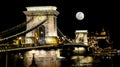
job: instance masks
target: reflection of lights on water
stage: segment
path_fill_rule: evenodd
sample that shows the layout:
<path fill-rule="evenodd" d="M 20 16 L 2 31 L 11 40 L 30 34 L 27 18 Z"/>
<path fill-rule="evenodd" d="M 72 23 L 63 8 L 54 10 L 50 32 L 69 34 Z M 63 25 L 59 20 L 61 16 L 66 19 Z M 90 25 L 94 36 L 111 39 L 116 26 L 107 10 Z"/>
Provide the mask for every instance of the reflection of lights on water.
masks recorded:
<path fill-rule="evenodd" d="M 120 55 L 120 50 L 117 50 L 117 55 Z"/>
<path fill-rule="evenodd" d="M 41 50 L 39 51 L 41 56 L 41 57 L 45 57 L 47 54 L 45 50 Z"/>
<path fill-rule="evenodd" d="M 120 53 L 120 50 L 117 50 L 117 53 Z"/>
<path fill-rule="evenodd" d="M 110 56 L 103 56 L 102 59 L 108 59 L 108 60 L 113 58 Z"/>
<path fill-rule="evenodd" d="M 33 57 L 33 53 L 34 54 L 36 58 L 36 55 L 39 55 L 39 51 L 38 50 L 34 50 L 33 48 L 33 50 L 26 52 L 25 55 L 27 57 Z"/>
<path fill-rule="evenodd" d="M 24 58 L 20 52 L 19 55 L 20 59 L 23 59 Z"/>
<path fill-rule="evenodd" d="M 59 61 L 58 63 L 59 59 L 64 59 L 64 57 L 60 57 L 62 56 L 56 54 L 59 54 L 59 50 L 53 50 L 55 49 L 50 50 L 46 50 L 42 49 L 40 50 L 32 50 L 25 53 L 24 62 L 25 60 L 24 65 L 25 63 L 26 67 L 30 67 L 28 66 L 30 65 L 32 61 L 33 55 L 33 54 L 36 56 L 34 56 L 36 64 L 40 67 L 55 67 L 59 67 Z M 47 65 L 48 66 L 46 66 L 46 65 Z"/>
<path fill-rule="evenodd" d="M 79 60 L 80 63 L 92 63 L 93 61 L 93 57 L 89 56 L 85 57 L 86 56 L 74 56 L 70 59 L 77 60 Z"/>
<path fill-rule="evenodd" d="M 93 62 L 93 58 L 89 56 L 87 57 L 86 57 L 80 61 L 82 62 L 80 63 L 92 63 Z"/>
<path fill-rule="evenodd" d="M 60 57 L 60 50 L 55 50 L 53 49 L 48 51 L 46 50 L 41 49 L 43 50 L 33 50 L 26 52 L 26 56 L 33 56 L 31 55 L 35 54 L 35 56 L 44 57 Z"/>
<path fill-rule="evenodd" d="M 92 62 L 93 62 L 93 57 L 88 56 L 87 59 L 89 63 Z"/>
<path fill-rule="evenodd" d="M 111 59 L 111 57 L 106 57 L 107 59 Z"/>
<path fill-rule="evenodd" d="M 51 56 L 55 56 L 56 55 L 56 51 L 55 50 L 51 50 L 50 53 Z"/>
<path fill-rule="evenodd" d="M 85 57 L 86 56 L 73 56 L 71 59 L 75 61 L 75 66 L 91 66 L 93 61 L 93 57 L 89 56 Z"/>
<path fill-rule="evenodd" d="M 36 52 L 36 50 L 32 50 L 28 53 L 32 53 L 32 54 Z"/>

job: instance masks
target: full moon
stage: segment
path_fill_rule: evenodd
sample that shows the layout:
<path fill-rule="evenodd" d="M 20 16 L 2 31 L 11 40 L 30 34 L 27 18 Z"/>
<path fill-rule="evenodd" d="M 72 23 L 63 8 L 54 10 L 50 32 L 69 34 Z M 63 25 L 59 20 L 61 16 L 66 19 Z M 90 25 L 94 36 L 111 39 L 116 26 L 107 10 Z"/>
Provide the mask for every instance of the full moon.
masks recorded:
<path fill-rule="evenodd" d="M 84 18 L 84 13 L 82 12 L 77 12 L 76 15 L 77 20 L 83 20 Z"/>

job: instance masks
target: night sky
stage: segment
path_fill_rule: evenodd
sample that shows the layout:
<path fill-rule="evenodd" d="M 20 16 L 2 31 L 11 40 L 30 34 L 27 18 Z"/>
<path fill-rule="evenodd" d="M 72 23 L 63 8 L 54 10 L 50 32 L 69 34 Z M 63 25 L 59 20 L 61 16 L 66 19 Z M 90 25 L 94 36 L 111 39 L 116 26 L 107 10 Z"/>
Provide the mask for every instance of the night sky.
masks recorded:
<path fill-rule="evenodd" d="M 1 14 L 0 31 L 2 31 L 8 29 L 21 23 L 25 21 L 25 15 L 22 13 L 27 9 L 24 7 L 31 6 L 57 6 L 57 10 L 61 13 L 58 16 L 57 20 L 58 24 L 57 22 L 59 28 L 63 33 L 64 34 L 69 37 L 74 38 L 75 36 L 75 30 L 79 30 L 86 29 L 90 32 L 94 32 L 96 31 L 100 32 L 103 27 L 106 29 L 104 30 L 108 30 L 112 37 L 112 38 L 117 45 L 119 43 L 119 39 L 118 38 L 116 38 L 120 36 L 117 36 L 119 31 L 119 26 L 120 18 L 119 20 L 120 13 L 119 4 L 113 0 L 114 1 L 107 0 L 109 1 L 99 0 L 101 1 L 96 0 L 98 1 L 90 0 L 92 1 L 86 0 L 53 0 L 11 0 L 6 1 L 6 0 L 4 2 L 0 2 L 0 4 L 4 4 L 2 5 L 1 6 Z M 84 19 L 80 21 L 76 19 L 75 14 L 80 11 L 83 12 L 85 15 Z"/>

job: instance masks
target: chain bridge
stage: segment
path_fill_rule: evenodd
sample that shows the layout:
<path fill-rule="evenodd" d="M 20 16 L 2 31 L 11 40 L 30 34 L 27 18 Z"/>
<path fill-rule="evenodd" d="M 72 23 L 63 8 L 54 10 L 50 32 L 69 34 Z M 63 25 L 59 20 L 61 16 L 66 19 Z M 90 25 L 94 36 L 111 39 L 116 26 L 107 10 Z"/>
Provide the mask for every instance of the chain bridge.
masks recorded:
<path fill-rule="evenodd" d="M 0 52 L 11 51 L 27 49 L 43 48 L 50 47 L 48 48 L 52 47 L 59 48 L 62 46 L 60 45 L 64 46 L 66 45 L 70 46 L 74 46 L 78 45 L 76 46 L 88 47 L 87 34 L 87 30 L 79 31 L 81 30 L 76 30 L 75 35 L 76 33 L 76 35 L 75 39 L 68 39 L 60 30 L 57 26 L 57 17 L 60 13 L 57 11 L 57 7 L 53 6 L 34 6 L 36 7 L 32 6 L 34 7 L 26 7 L 27 9 L 27 11 L 23 11 L 26 16 L 26 22 L 24 22 L 16 26 L 9 29 L 5 30 L 1 32 L 0 33 L 1 37 L 0 42 Z M 7 35 L 12 32 L 18 31 L 22 28 L 25 27 L 27 28 L 24 30 L 9 36 L 3 37 L 1 36 L 3 35 Z"/>

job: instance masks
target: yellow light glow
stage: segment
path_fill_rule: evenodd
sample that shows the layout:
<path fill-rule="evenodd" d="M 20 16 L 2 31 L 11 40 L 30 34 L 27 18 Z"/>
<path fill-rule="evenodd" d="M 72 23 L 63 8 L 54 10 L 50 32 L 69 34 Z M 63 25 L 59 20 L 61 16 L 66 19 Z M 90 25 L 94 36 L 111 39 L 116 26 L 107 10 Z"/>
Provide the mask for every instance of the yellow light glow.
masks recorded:
<path fill-rule="evenodd" d="M 17 38 L 20 40 L 23 38 L 21 37 Z"/>
<path fill-rule="evenodd" d="M 42 34 L 45 32 L 41 31 L 41 35 Z"/>
<path fill-rule="evenodd" d="M 46 57 L 47 56 L 47 52 L 45 50 L 41 50 L 39 51 L 40 53 L 40 57 Z"/>
<path fill-rule="evenodd" d="M 41 11 L 50 10 L 56 10 L 58 8 L 54 6 L 34 6 L 32 7 L 26 7 L 28 11 L 40 11 L 43 10 Z"/>
<path fill-rule="evenodd" d="M 75 46 L 75 50 L 78 50 L 77 46 L 76 48 Z"/>
<path fill-rule="evenodd" d="M 46 37 L 45 41 L 46 39 L 46 44 L 57 45 L 58 44 L 58 40 L 57 37 Z"/>
<path fill-rule="evenodd" d="M 88 63 L 94 62 L 93 61 L 93 57 L 89 56 L 87 57 L 86 58 Z"/>
<path fill-rule="evenodd" d="M 30 44 L 34 43 L 32 39 L 30 38 L 26 38 L 25 41 L 26 44 Z"/>
<path fill-rule="evenodd" d="M 56 36 L 58 35 L 54 32 L 51 32 L 47 34 L 50 36 Z M 52 29 L 52 28 L 51 27 L 51 29 Z"/>
<path fill-rule="evenodd" d="M 19 40 L 13 40 L 14 42 L 12 43 L 18 45 L 19 44 Z"/>
<path fill-rule="evenodd" d="M 36 52 L 35 50 L 31 50 L 30 53 L 32 53 L 32 54 Z"/>
<path fill-rule="evenodd" d="M 85 48 L 83 47 L 79 47 L 78 49 L 82 51 L 83 50 L 84 52 Z"/>
<path fill-rule="evenodd" d="M 89 31 L 87 30 L 76 30 L 76 33 L 87 33 Z"/>

